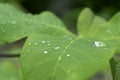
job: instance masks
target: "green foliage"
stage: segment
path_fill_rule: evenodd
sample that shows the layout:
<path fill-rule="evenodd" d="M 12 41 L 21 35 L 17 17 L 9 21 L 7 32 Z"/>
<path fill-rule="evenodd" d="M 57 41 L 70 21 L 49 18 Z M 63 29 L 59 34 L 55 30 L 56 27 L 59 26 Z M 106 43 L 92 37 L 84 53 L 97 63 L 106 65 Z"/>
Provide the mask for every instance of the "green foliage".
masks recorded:
<path fill-rule="evenodd" d="M 0 62 L 0 79 L 3 80 L 22 80 L 22 78 L 20 78 L 20 75 L 17 70 L 17 67 L 13 66 L 15 65 L 9 62 Z"/>
<path fill-rule="evenodd" d="M 20 58 L 21 62 L 20 62 L 22 70 L 23 78 L 23 80 L 86 80 L 90 78 L 92 76 L 98 71 L 99 71 L 102 66 L 107 64 L 114 54 L 115 52 L 119 52 L 120 47 L 119 40 L 119 34 L 120 30 L 119 23 L 119 13 L 108 22 L 102 18 L 95 15 L 94 14 L 88 7 L 84 10 L 83 10 L 78 19 L 78 26 L 77 24 L 78 31 L 78 35 L 73 34 L 67 30 L 64 24 L 55 16 L 51 12 L 47 12 L 47 11 L 37 15 L 27 14 L 24 13 L 17 10 L 12 6 L 7 4 L 0 4 L 0 40 L 0 44 L 5 43 L 9 43 L 14 42 L 23 38 L 27 37 L 27 39 L 22 49 Z M 116 26 L 118 28 L 113 28 Z"/>
<path fill-rule="evenodd" d="M 111 66 L 112 73 L 113 77 L 113 80 L 119 80 L 120 78 L 119 73 L 120 75 L 120 62 L 114 58 L 112 58 L 110 62 Z"/>

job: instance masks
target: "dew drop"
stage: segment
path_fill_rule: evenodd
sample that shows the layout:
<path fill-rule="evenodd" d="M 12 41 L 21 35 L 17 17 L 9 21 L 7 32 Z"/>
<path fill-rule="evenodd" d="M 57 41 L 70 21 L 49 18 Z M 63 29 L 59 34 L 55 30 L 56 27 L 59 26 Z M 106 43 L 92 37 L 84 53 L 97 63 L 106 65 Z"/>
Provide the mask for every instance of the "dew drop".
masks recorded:
<path fill-rule="evenodd" d="M 42 42 L 43 44 L 47 42 L 43 40 Z"/>
<path fill-rule="evenodd" d="M 38 45 L 38 42 L 35 42 L 34 44 L 35 46 Z"/>
<path fill-rule="evenodd" d="M 60 61 L 61 60 L 61 56 L 57 59 Z"/>
<path fill-rule="evenodd" d="M 94 44 L 94 46 L 99 47 L 105 47 L 106 46 L 103 42 L 99 41 L 95 41 Z"/>
<path fill-rule="evenodd" d="M 44 54 L 47 54 L 49 52 L 46 50 L 45 49 Z"/>
<path fill-rule="evenodd" d="M 68 57 L 70 57 L 70 54 L 65 55 Z"/>
<path fill-rule="evenodd" d="M 54 49 L 56 50 L 60 49 L 60 46 L 55 46 Z"/>
<path fill-rule="evenodd" d="M 52 44 L 48 43 L 47 46 L 48 44 L 48 46 Z"/>

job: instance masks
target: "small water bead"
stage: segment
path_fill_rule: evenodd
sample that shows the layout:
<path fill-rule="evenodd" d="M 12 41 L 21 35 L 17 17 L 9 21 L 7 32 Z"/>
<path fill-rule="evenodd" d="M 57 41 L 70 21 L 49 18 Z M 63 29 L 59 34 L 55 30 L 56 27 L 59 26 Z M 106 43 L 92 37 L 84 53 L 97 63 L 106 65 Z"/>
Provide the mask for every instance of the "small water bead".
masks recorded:
<path fill-rule="evenodd" d="M 34 44 L 35 46 L 38 45 L 38 42 L 35 42 Z"/>
<path fill-rule="evenodd" d="M 106 46 L 103 42 L 99 41 L 95 41 L 94 44 L 94 46 L 99 47 L 105 47 Z"/>
<path fill-rule="evenodd" d="M 60 61 L 61 60 L 61 56 L 57 59 Z"/>
<path fill-rule="evenodd" d="M 51 45 L 50 41 L 47 41 L 48 45 L 47 43 L 48 46 Z"/>
<path fill-rule="evenodd" d="M 60 49 L 60 46 L 55 46 L 54 49 L 56 50 Z"/>
<path fill-rule="evenodd" d="M 44 50 L 44 54 L 47 54 L 49 52 L 46 50 Z"/>
<path fill-rule="evenodd" d="M 42 42 L 43 44 L 47 42 L 43 40 Z"/>
<path fill-rule="evenodd" d="M 68 57 L 70 57 L 70 54 L 65 55 Z"/>

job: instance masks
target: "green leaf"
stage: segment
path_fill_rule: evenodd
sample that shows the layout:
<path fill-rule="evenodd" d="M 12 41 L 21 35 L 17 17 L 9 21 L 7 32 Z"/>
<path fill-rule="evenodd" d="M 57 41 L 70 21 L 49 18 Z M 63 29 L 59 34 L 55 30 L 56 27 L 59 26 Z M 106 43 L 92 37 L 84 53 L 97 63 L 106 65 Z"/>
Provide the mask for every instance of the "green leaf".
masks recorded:
<path fill-rule="evenodd" d="M 120 22 L 119 24 L 120 20 L 120 13 L 117 13 L 108 23 L 101 27 L 101 29 L 99 29 L 95 35 L 94 36 L 94 37 L 98 37 L 105 40 L 115 44 L 116 47 L 119 47 L 116 49 L 116 53 L 120 53 L 120 43 L 119 45 L 120 41 Z"/>
<path fill-rule="evenodd" d="M 18 77 L 20 77 L 18 73 L 17 68 L 15 67 L 16 66 L 9 62 L 1 62 L 0 65 L 0 79 L 3 80 L 22 80 Z"/>
<path fill-rule="evenodd" d="M 112 56 L 114 52 L 114 49 L 112 48 L 110 43 L 101 41 L 99 39 L 87 38 L 81 39 L 81 38 L 68 35 L 69 36 L 49 35 L 42 35 L 38 33 L 34 33 L 30 35 L 25 44 L 22 51 L 21 57 L 21 61 L 24 79 L 27 80 L 85 80 L 87 79 L 98 71 L 101 67 L 107 63 Z M 63 32 L 58 32 L 61 33 Z"/>
<path fill-rule="evenodd" d="M 53 27 L 53 28 L 56 27 L 58 29 L 62 29 L 60 30 L 64 29 L 65 31 L 65 27 L 63 23 L 55 16 L 50 12 L 45 12 L 41 14 L 34 16 L 30 14 L 25 14 L 17 10 L 12 6 L 7 4 L 6 5 L 2 4 L 0 4 L 0 23 L 1 21 L 0 26 L 0 40 L 4 42 L 11 43 L 9 42 L 13 42 L 17 40 L 21 39 L 25 37 L 29 37 L 27 36 L 34 31 L 38 30 L 41 31 L 39 30 L 43 31 L 40 33 L 48 34 L 45 32 L 43 32 L 45 28 L 46 29 Z M 68 32 L 66 31 L 66 33 L 70 33 Z"/>
<path fill-rule="evenodd" d="M 83 37 L 87 37 L 92 35 L 96 33 L 96 32 L 102 25 L 106 23 L 106 20 L 98 16 L 95 16 L 93 12 L 88 8 L 87 8 L 83 10 L 78 19 L 78 23 L 77 28 L 78 26 L 78 32 L 79 36 Z"/>

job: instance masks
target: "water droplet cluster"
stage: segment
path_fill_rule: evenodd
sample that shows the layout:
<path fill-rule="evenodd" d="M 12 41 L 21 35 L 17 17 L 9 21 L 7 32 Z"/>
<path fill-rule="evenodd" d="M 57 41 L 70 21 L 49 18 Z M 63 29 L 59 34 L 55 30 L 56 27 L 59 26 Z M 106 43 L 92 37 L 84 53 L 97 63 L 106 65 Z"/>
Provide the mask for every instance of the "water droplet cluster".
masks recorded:
<path fill-rule="evenodd" d="M 103 42 L 99 41 L 95 41 L 94 44 L 94 46 L 99 47 L 105 47 L 106 46 Z"/>

